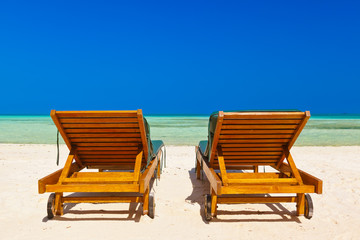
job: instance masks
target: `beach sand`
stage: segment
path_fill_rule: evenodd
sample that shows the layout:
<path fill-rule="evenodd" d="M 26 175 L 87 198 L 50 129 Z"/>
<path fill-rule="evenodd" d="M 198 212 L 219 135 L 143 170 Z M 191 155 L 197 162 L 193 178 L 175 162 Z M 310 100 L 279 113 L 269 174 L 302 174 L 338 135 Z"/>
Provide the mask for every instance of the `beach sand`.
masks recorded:
<path fill-rule="evenodd" d="M 207 181 L 196 180 L 194 170 L 195 154 L 193 146 L 167 146 L 167 167 L 163 169 L 161 180 L 154 184 L 156 208 L 154 219 L 141 215 L 141 206 L 123 203 L 105 204 L 66 204 L 63 216 L 48 220 L 46 216 L 46 205 L 49 194 L 38 194 L 37 185 L 38 180 L 63 166 L 68 151 L 65 146 L 61 146 L 60 167 L 56 166 L 56 145 L 34 145 L 0 144 L 0 239 L 160 239 L 310 239 L 360 239 L 360 147 L 293 147 L 292 154 L 298 167 L 323 180 L 323 195 L 312 194 L 314 205 L 314 217 L 310 220 L 295 215 L 295 204 L 257 204 L 219 205 L 217 218 L 208 223 L 203 219 L 203 195 L 209 192 L 209 185 Z"/>

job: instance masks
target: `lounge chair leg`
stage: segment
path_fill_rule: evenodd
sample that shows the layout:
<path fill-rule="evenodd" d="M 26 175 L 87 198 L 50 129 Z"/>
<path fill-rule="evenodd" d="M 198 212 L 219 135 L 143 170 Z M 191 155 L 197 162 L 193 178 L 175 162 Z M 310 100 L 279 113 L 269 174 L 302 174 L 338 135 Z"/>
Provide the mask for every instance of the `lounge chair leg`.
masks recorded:
<path fill-rule="evenodd" d="M 211 190 L 211 215 L 212 217 L 216 217 L 217 215 L 217 196 L 214 190 L 212 188 Z"/>
<path fill-rule="evenodd" d="M 210 221 L 212 219 L 211 212 L 211 195 L 209 194 L 207 194 L 203 197 L 205 197 L 204 202 L 204 216 L 206 221 Z"/>
<path fill-rule="evenodd" d="M 304 215 L 305 205 L 305 195 L 304 193 L 301 193 L 297 194 L 297 216 L 301 216 Z"/>
<path fill-rule="evenodd" d="M 144 195 L 143 210 L 143 215 L 147 215 L 148 214 L 149 204 L 149 186 L 145 191 Z"/>
<path fill-rule="evenodd" d="M 63 215 L 63 205 L 62 201 L 63 193 L 55 193 L 55 211 L 56 215 L 60 216 Z"/>
<path fill-rule="evenodd" d="M 254 173 L 258 173 L 258 166 L 254 166 Z"/>
<path fill-rule="evenodd" d="M 153 219 L 155 216 L 155 203 L 154 192 L 150 193 L 149 195 L 148 216 Z"/>
<path fill-rule="evenodd" d="M 201 167 L 199 162 L 196 158 L 196 175 L 197 179 L 200 179 L 200 175 Z"/>

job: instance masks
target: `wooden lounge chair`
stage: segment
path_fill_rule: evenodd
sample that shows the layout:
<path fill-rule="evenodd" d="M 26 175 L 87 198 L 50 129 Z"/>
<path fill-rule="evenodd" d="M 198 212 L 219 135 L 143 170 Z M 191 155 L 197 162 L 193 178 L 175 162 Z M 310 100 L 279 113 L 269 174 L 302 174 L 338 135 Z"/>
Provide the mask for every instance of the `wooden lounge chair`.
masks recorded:
<path fill-rule="evenodd" d="M 57 171 L 43 178 L 38 181 L 39 193 L 54 192 L 50 195 L 48 203 L 48 218 L 52 219 L 56 215 L 63 215 L 63 203 L 79 203 L 83 202 L 96 203 L 129 202 L 138 202 L 143 204 L 143 214 L 147 214 L 153 219 L 155 209 L 154 196 L 150 192 L 150 180 L 156 175 L 159 179 L 162 154 L 163 141 L 150 141 L 149 128 L 141 110 L 133 111 L 59 111 L 51 110 L 51 116 L 54 122 L 70 151 L 63 169 Z M 90 194 L 76 194 L 90 196 L 64 196 L 63 192 L 78 193 L 92 193 Z M 92 170 L 80 171 L 84 169 L 98 169 Z"/>
<path fill-rule="evenodd" d="M 205 196 L 205 219 L 209 221 L 217 215 L 217 203 L 227 204 L 244 203 L 268 203 L 295 202 L 297 206 L 297 215 L 303 215 L 310 220 L 313 212 L 313 205 L 309 193 L 322 193 L 322 181 L 315 177 L 297 168 L 290 152 L 291 148 L 310 117 L 310 112 L 289 111 L 247 112 L 220 112 L 211 115 L 209 122 L 209 134 L 208 141 L 201 141 L 196 150 L 196 170 L 197 178 L 200 179 L 200 171 L 203 170 L 210 184 L 210 194 Z M 259 166 L 266 166 L 270 171 L 259 173 Z M 278 196 L 278 193 L 290 194 L 294 196 Z"/>

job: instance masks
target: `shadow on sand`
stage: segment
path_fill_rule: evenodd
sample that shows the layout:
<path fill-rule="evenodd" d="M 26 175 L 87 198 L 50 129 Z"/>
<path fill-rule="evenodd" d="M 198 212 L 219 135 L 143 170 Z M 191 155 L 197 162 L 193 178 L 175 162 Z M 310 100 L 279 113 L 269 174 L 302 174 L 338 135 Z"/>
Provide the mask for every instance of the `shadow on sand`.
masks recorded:
<path fill-rule="evenodd" d="M 108 221 L 114 220 L 118 221 L 118 220 L 139 222 L 142 216 L 143 209 L 141 203 L 131 202 L 133 203 L 129 203 L 129 208 L 128 210 L 118 210 L 120 211 L 112 210 L 101 210 L 103 209 L 95 210 L 76 210 L 72 209 L 78 204 L 68 203 L 64 204 L 64 210 L 63 208 L 64 215 L 60 216 L 55 216 L 50 220 L 62 221 L 90 221 L 97 220 Z M 67 196 L 76 197 L 96 195 L 96 196 L 103 195 L 108 195 L 105 193 L 96 193 L 92 194 L 86 193 L 88 194 L 80 193 L 72 193 Z M 128 215 L 125 217 L 108 217 L 114 215 L 119 215 L 121 214 Z M 153 190 L 153 185 L 155 181 L 153 178 L 150 183 L 150 189 Z M 102 215 L 99 217 L 87 217 L 85 216 L 97 214 Z M 42 222 L 50 221 L 46 215 L 42 220 Z M 76 214 L 76 217 L 72 218 L 67 216 L 67 214 Z M 111 195 L 117 195 L 121 196 L 121 193 L 116 193 Z M 128 203 L 118 203 L 121 204 L 128 204 Z M 134 194 L 134 196 L 138 196 L 138 194 Z M 95 204 L 99 204 L 99 203 L 92 203 Z M 107 203 L 100 203 L 103 204 Z"/>
<path fill-rule="evenodd" d="M 211 222 L 294 222 L 301 223 L 300 219 L 296 216 L 296 212 L 287 210 L 284 206 L 279 203 L 273 204 L 264 204 L 271 210 L 267 211 L 248 211 L 250 210 L 236 211 L 218 210 L 217 214 L 218 216 L 212 219 Z M 205 220 L 204 209 L 204 195 L 210 193 L 210 187 L 209 183 L 206 178 L 206 176 L 202 174 L 200 180 L 196 179 L 195 167 L 189 171 L 189 177 L 191 181 L 193 188 L 193 192 L 185 199 L 187 200 L 200 205 L 200 212 L 199 214 L 204 222 L 207 223 L 209 222 Z M 250 218 L 246 218 L 238 219 L 240 218 L 228 219 L 229 218 L 223 219 L 221 217 L 221 215 L 232 216 L 238 215 L 247 216 L 253 216 Z M 266 215 L 270 216 L 273 215 L 274 219 L 263 219 L 261 218 L 255 219 L 252 217 L 257 215 Z"/>

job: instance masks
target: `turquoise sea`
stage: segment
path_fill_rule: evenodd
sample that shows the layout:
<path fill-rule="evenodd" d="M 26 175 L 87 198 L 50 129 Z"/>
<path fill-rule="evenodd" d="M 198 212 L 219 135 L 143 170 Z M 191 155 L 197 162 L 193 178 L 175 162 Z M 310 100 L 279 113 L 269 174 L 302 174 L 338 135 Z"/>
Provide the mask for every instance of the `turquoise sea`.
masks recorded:
<path fill-rule="evenodd" d="M 316 115 L 311 117 L 307 125 L 296 142 L 295 146 L 345 146 L 360 145 L 360 115 Z M 146 116 L 151 128 L 151 136 L 154 140 L 159 139 L 163 140 L 167 145 L 196 145 L 201 140 L 207 139 L 207 129 L 209 116 L 187 116 L 183 115 L 175 116 L 164 116 L 158 115 L 156 116 Z M 49 116 L 3 116 L 0 116 L 0 143 L 37 144 L 56 144 L 56 128 Z"/>

